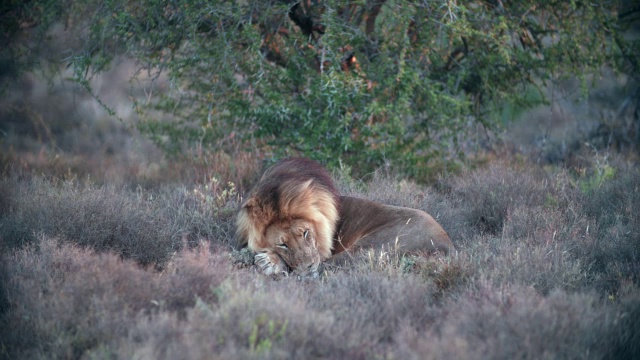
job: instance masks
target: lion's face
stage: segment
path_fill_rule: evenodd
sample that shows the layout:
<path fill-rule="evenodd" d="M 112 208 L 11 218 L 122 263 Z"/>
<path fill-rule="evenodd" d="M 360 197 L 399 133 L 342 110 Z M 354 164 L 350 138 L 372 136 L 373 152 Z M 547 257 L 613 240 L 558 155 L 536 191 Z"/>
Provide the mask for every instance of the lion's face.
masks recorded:
<path fill-rule="evenodd" d="M 238 212 L 237 219 L 236 238 L 240 247 L 246 245 L 252 251 L 256 253 L 254 261 L 265 275 L 287 273 L 291 270 L 305 277 L 316 273 L 321 262 L 331 257 L 333 246 L 333 236 L 338 222 L 339 208 L 339 194 L 329 172 L 314 161 L 300 157 L 281 161 L 266 171 Z"/>
<path fill-rule="evenodd" d="M 312 275 L 317 273 L 319 265 L 324 259 L 318 250 L 316 238 L 316 230 L 312 223 L 303 219 L 293 219 L 295 220 L 277 222 L 266 228 L 264 241 L 269 245 L 265 248 L 264 262 L 261 265 L 268 267 L 262 271 L 268 274 L 271 266 L 273 273 L 283 272 L 287 270 L 282 262 L 284 262 L 289 269 L 300 275 Z"/>

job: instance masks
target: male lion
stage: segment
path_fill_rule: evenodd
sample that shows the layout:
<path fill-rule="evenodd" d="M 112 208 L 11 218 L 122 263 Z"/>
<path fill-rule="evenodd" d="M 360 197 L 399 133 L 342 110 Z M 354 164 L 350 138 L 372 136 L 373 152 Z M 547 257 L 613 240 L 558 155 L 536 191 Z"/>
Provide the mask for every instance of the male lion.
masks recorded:
<path fill-rule="evenodd" d="M 260 266 L 265 275 L 287 273 L 289 269 L 304 273 L 316 273 L 319 264 L 332 256 L 333 238 L 338 220 L 338 212 L 339 194 L 330 175 L 318 162 L 303 158 L 292 158 L 280 162 L 268 169 L 251 192 L 248 199 L 243 203 L 237 217 L 237 229 L 236 236 L 240 246 L 248 245 L 249 249 L 258 253 L 255 257 L 255 263 Z"/>
<path fill-rule="evenodd" d="M 240 210 L 237 219 L 237 236 L 240 246 L 247 246 L 256 253 L 255 262 L 264 274 L 287 274 L 290 269 L 303 276 L 317 276 L 319 265 L 323 262 L 339 264 L 348 259 L 351 252 L 367 248 L 393 250 L 401 254 L 439 251 L 448 255 L 454 248 L 445 230 L 428 214 L 420 210 L 382 204 L 363 199 L 338 195 L 336 188 L 328 172 L 316 162 L 301 157 L 282 161 L 266 171 Z"/>

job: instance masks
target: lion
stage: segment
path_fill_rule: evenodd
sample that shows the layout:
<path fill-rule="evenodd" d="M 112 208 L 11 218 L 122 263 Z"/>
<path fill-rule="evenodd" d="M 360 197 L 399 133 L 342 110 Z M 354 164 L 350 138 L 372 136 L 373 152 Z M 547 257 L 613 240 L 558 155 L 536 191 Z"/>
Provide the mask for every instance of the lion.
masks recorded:
<path fill-rule="evenodd" d="M 236 238 L 240 247 L 248 246 L 251 251 L 256 252 L 255 261 L 265 275 L 287 273 L 292 270 L 302 273 L 316 273 L 320 263 L 332 257 L 333 239 L 339 216 L 339 193 L 328 171 L 315 161 L 304 158 L 292 158 L 281 161 L 267 170 L 250 193 L 248 199 L 242 204 L 237 216 L 237 225 Z"/>
<path fill-rule="evenodd" d="M 264 275 L 287 274 L 292 271 L 300 276 L 318 277 L 321 264 L 339 265 L 347 261 L 353 253 L 361 249 L 393 250 L 401 255 L 413 253 L 430 253 L 439 252 L 447 255 L 455 249 L 447 233 L 433 217 L 421 210 L 383 204 L 360 198 L 339 195 L 331 176 L 321 165 L 309 159 L 295 158 L 282 161 L 266 171 L 241 207 L 237 219 L 237 238 L 240 246 L 247 246 L 256 253 L 255 263 Z"/>

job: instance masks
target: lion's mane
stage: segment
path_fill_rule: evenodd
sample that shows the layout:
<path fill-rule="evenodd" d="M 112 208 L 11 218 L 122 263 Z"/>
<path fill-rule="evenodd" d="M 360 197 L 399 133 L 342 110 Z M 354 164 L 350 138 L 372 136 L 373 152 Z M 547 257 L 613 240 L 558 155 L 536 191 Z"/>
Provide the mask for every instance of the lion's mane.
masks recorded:
<path fill-rule="evenodd" d="M 290 158 L 276 164 L 266 171 L 243 204 L 237 216 L 237 227 L 236 238 L 240 247 L 247 246 L 253 251 L 270 247 L 265 238 L 265 231 L 271 224 L 281 221 L 289 221 L 293 219 L 304 219 L 314 224 L 317 235 L 317 250 L 326 259 L 330 257 L 333 246 L 333 237 L 339 217 L 339 193 L 328 171 L 315 161 L 303 158 Z"/>

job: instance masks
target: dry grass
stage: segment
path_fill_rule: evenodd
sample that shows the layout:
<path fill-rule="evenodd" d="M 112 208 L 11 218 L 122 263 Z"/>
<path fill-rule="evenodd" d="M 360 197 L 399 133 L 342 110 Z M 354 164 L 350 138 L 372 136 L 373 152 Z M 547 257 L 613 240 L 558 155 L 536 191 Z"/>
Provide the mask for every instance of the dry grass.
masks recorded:
<path fill-rule="evenodd" d="M 190 244 L 197 244 L 200 239 L 214 239 L 224 245 L 234 232 L 233 223 L 238 196 L 233 186 L 222 185 L 216 180 L 208 184 L 157 190 L 153 192 L 65 181 L 50 181 L 43 178 L 21 181 L 19 176 L 13 175 L 0 179 L 0 200 L 4 213 L 0 220 L 0 247 L 12 248 L 36 242 L 36 235 L 41 233 L 95 249 L 99 251 L 108 250 L 137 261 L 144 265 L 153 264 L 161 267 L 175 250 L 179 249 L 185 240 Z"/>
<path fill-rule="evenodd" d="M 639 171 L 612 163 L 613 175 L 599 179 L 597 171 L 578 173 L 561 169 L 495 163 L 487 167 L 440 179 L 436 187 L 425 187 L 377 173 L 366 183 L 343 179 L 342 192 L 398 205 L 416 207 L 433 214 L 449 233 L 459 252 L 450 256 L 399 257 L 391 250 L 358 253 L 352 268 L 328 272 L 318 281 L 300 281 L 294 278 L 272 279 L 259 276 L 250 267 L 234 265 L 229 243 L 234 234 L 234 215 L 241 197 L 233 185 L 213 179 L 181 186 L 167 185 L 145 190 L 47 178 L 21 173 L 7 173 L 0 182 L 0 358 L 131 358 L 154 359 L 195 358 L 245 359 L 294 358 L 405 358 L 410 359 L 475 358 L 631 358 L 640 351 L 640 257 L 638 250 L 640 223 L 636 210 L 640 198 Z"/>
<path fill-rule="evenodd" d="M 142 269 L 132 261 L 124 260 L 110 253 L 97 254 L 92 251 L 41 236 L 38 244 L 2 256 L 2 282 L 5 287 L 0 336 L 3 340 L 0 355 L 11 358 L 77 358 L 107 340 L 126 336 L 139 319 L 167 312 L 182 314 L 195 305 L 197 300 L 214 303 L 218 300 L 214 290 L 228 276 L 229 266 L 225 256 L 219 253 L 210 253 L 208 244 L 191 251 L 183 251 L 169 262 L 168 269 L 160 273 Z"/>

